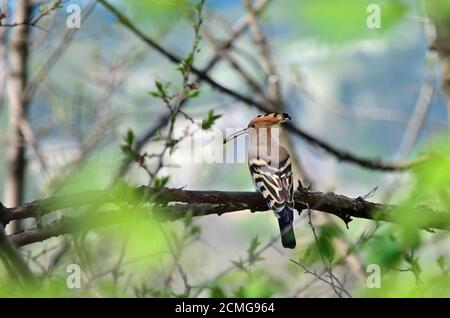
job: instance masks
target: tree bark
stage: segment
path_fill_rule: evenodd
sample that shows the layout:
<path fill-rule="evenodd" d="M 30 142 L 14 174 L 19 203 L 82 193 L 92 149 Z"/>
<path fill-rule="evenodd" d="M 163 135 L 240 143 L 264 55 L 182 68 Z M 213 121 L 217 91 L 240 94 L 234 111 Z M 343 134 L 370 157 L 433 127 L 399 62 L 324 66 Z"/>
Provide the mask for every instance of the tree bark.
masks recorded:
<path fill-rule="evenodd" d="M 27 70 L 29 25 L 25 24 L 13 28 L 11 31 L 10 74 L 8 80 L 9 108 L 9 121 L 10 143 L 8 153 L 7 171 L 5 189 L 5 204 L 8 206 L 17 206 L 23 203 L 24 197 L 24 182 L 27 163 L 26 156 L 26 150 L 24 138 L 20 128 L 20 122 L 27 118 L 28 102 L 23 96 L 27 84 L 28 74 Z M 30 0 L 21 0 L 15 2 L 14 13 L 14 21 L 21 22 L 29 20 L 31 8 L 30 4 Z M 8 226 L 8 232 L 15 232 L 19 227 L 18 223 L 14 222 Z"/>
<path fill-rule="evenodd" d="M 138 197 L 142 199 L 136 207 L 136 211 L 147 213 L 149 208 L 153 215 L 164 221 L 173 221 L 184 218 L 188 212 L 197 217 L 208 215 L 218 215 L 246 210 L 254 212 L 269 210 L 263 197 L 258 192 L 200 191 L 167 188 L 159 189 L 142 186 L 133 190 L 135 195 L 124 195 L 114 190 L 101 190 L 84 192 L 38 200 L 13 208 L 5 208 L 0 203 L 0 222 L 6 224 L 14 220 L 29 218 L 37 218 L 56 211 L 89 206 L 95 206 L 93 210 L 78 216 L 71 215 L 70 212 L 63 213 L 60 218 L 52 223 L 10 235 L 9 238 L 17 247 L 41 241 L 52 237 L 100 226 L 116 224 L 134 218 L 124 217 L 124 212 L 128 217 L 130 212 L 115 208 L 110 205 L 135 204 Z M 309 209 L 315 210 L 338 216 L 348 225 L 351 220 L 355 218 L 392 222 L 402 222 L 401 210 L 407 209 L 417 228 L 430 229 L 438 229 L 450 231 L 450 211 L 440 211 L 426 206 L 406 207 L 375 203 L 367 201 L 363 198 L 350 198 L 342 195 L 312 191 L 299 187 L 294 196 L 295 206 L 298 211 Z M 143 207 L 139 204 L 147 200 L 152 203 L 152 207 Z M 109 208 L 103 209 L 103 204 L 108 204 Z"/>

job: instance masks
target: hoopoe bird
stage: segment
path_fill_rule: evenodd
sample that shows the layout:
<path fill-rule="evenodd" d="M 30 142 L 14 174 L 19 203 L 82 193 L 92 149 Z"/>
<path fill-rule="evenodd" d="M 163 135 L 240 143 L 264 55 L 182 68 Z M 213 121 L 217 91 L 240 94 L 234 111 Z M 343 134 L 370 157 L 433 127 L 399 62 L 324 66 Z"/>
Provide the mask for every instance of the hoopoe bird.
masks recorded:
<path fill-rule="evenodd" d="M 263 115 L 259 115 L 252 119 L 246 128 L 232 134 L 223 141 L 225 143 L 243 134 L 247 133 L 250 138 L 250 145 L 248 153 L 248 165 L 256 190 L 261 193 L 266 201 L 268 208 L 273 211 L 278 220 L 281 236 L 282 247 L 294 249 L 296 245 L 296 241 L 293 228 L 294 210 L 294 196 L 292 168 L 290 160 L 290 156 L 286 149 L 277 142 L 273 137 L 274 128 L 291 119 L 287 113 L 270 113 Z"/>

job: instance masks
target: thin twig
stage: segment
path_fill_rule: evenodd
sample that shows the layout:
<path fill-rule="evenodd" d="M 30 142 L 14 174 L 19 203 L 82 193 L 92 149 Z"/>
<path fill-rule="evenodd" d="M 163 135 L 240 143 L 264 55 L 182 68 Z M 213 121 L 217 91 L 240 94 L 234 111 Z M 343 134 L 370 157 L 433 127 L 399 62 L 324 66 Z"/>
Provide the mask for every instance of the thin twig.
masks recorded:
<path fill-rule="evenodd" d="M 44 17 L 48 15 L 52 12 L 55 11 L 60 8 L 63 3 L 64 2 L 68 0 L 56 0 L 51 7 L 47 8 L 46 8 L 35 17 L 31 17 L 30 19 L 23 21 L 19 22 L 7 23 L 3 24 L 0 17 L 0 27 L 6 27 L 4 28 L 11 27 L 16 27 L 20 26 L 27 25 L 41 29 L 43 29 L 36 24 Z"/>

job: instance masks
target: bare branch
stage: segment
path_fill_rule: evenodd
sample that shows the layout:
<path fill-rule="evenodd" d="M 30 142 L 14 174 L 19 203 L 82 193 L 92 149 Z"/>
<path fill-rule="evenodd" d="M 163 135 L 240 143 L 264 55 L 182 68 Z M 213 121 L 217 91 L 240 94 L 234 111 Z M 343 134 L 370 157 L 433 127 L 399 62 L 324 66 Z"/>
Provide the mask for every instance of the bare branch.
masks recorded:
<path fill-rule="evenodd" d="M 7 23 L 3 24 L 0 17 L 0 27 L 12 27 L 25 26 L 23 25 L 30 26 L 40 28 L 37 24 L 42 18 L 48 15 L 52 12 L 60 8 L 64 1 L 62 0 L 57 0 L 53 2 L 53 4 L 49 7 L 42 7 L 44 8 L 36 17 L 32 17 L 23 19 L 19 22 Z"/>
<path fill-rule="evenodd" d="M 244 4 L 247 11 L 249 21 L 250 29 L 252 32 L 255 43 L 259 46 L 261 58 L 260 63 L 263 70 L 266 75 L 266 79 L 268 83 L 269 89 L 269 95 L 275 103 L 282 103 L 282 97 L 279 83 L 280 81 L 272 56 L 269 45 L 265 36 L 261 29 L 256 17 L 254 9 L 253 10 L 252 0 L 244 0 Z"/>
<path fill-rule="evenodd" d="M 9 271 L 13 271 L 17 273 L 24 283 L 33 282 L 34 278 L 32 273 L 25 262 L 20 253 L 13 244 L 12 244 L 5 231 L 4 225 L 0 221 L 0 254 L 2 254 L 2 260 L 5 266 Z M 5 208 L 0 202 L 0 210 Z"/>
<path fill-rule="evenodd" d="M 52 52 L 47 60 L 40 69 L 35 76 L 31 79 L 26 88 L 23 94 L 23 100 L 31 100 L 38 88 L 42 83 L 44 79 L 58 60 L 62 55 L 71 42 L 78 28 L 68 28 L 64 33 L 59 44 L 56 49 Z M 94 7 L 97 1 L 93 0 L 83 9 L 81 20 L 84 21 Z"/>
<path fill-rule="evenodd" d="M 167 220 L 176 220 L 184 217 L 188 211 L 192 211 L 193 216 L 218 215 L 245 210 L 254 212 L 267 210 L 267 206 L 261 195 L 255 192 L 196 191 L 166 188 L 158 189 L 141 186 L 135 190 L 137 195 L 144 197 L 151 203 L 159 205 L 151 208 L 154 215 L 158 215 Z M 352 198 L 332 193 L 324 193 L 299 189 L 295 194 L 295 205 L 298 210 L 307 209 L 307 205 L 312 206 L 316 210 L 335 215 L 341 218 L 347 223 L 354 217 L 380 221 L 395 222 L 399 206 L 381 204 L 366 201 L 361 198 Z M 112 190 L 92 191 L 38 200 L 15 208 L 1 208 L 0 213 L 0 220 L 5 224 L 13 220 L 31 217 L 38 217 L 55 211 L 86 206 L 99 206 L 106 203 L 126 203 L 127 199 Z M 63 219 L 52 224 L 36 229 L 20 233 L 12 237 L 15 243 L 19 245 L 29 244 L 66 233 L 71 233 L 74 224 L 86 224 L 74 218 L 64 217 Z M 450 230 L 450 213 L 436 210 L 425 206 L 419 206 L 414 209 L 410 209 L 411 217 L 415 219 L 422 228 L 430 228 Z M 111 222 L 121 218 L 115 218 L 113 214 L 122 212 L 115 210 L 111 212 Z M 92 214 L 84 217 L 93 222 Z M 176 203 L 169 206 L 161 206 L 169 203 Z M 95 224 L 95 226 L 103 226 L 106 224 Z"/>

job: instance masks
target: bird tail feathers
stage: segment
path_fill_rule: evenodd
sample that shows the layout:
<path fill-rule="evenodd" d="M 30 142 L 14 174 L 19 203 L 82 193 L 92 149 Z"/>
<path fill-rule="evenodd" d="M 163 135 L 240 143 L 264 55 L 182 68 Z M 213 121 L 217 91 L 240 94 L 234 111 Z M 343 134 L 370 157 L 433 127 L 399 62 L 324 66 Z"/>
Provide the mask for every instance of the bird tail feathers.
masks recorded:
<path fill-rule="evenodd" d="M 279 216 L 278 220 L 281 236 L 281 241 L 284 248 L 288 248 L 293 249 L 296 247 L 296 242 L 295 235 L 293 227 L 293 212 L 290 208 L 286 207 L 279 213 L 280 218 Z"/>

